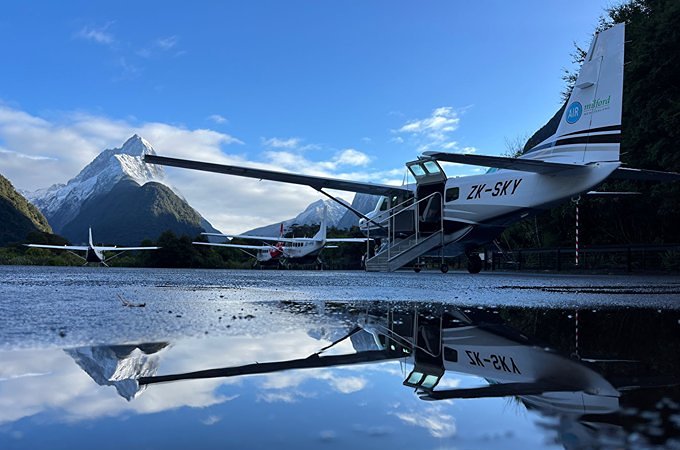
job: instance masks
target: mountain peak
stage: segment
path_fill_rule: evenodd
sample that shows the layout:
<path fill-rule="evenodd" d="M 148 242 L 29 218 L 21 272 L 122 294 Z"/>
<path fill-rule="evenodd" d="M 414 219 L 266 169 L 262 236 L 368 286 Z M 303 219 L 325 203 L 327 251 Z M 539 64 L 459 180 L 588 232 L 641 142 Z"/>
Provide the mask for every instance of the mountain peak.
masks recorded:
<path fill-rule="evenodd" d="M 120 148 L 112 149 L 115 154 L 126 154 L 132 156 L 142 156 L 145 154 L 150 154 L 155 155 L 156 153 L 151 144 L 146 140 L 142 137 L 137 134 L 135 134 L 127 140 Z"/>
<path fill-rule="evenodd" d="M 156 154 L 150 143 L 140 136 L 136 134 L 126 140 L 122 147 L 104 150 L 75 177 L 69 180 L 67 184 L 37 191 L 32 194 L 30 199 L 47 217 L 55 231 L 59 232 L 63 226 L 76 216 L 84 200 L 109 191 L 122 179 L 129 179 L 141 186 L 150 181 L 155 181 L 168 185 L 165 181 L 165 172 L 162 166 L 145 164 L 143 160 L 143 154 Z"/>

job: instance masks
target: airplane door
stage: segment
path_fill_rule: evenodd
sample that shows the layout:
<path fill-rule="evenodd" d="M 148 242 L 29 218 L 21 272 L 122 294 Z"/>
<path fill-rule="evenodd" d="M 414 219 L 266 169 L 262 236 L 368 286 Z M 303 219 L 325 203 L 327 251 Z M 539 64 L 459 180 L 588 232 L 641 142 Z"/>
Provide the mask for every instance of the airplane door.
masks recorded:
<path fill-rule="evenodd" d="M 437 230 L 441 224 L 443 198 L 447 177 L 440 165 L 435 160 L 425 159 L 421 159 L 405 164 L 415 178 L 417 186 L 416 193 L 416 200 L 421 200 L 426 198 L 436 192 L 440 194 L 431 196 L 428 200 L 422 201 L 419 205 L 418 215 L 420 222 L 420 229 L 425 232 Z"/>

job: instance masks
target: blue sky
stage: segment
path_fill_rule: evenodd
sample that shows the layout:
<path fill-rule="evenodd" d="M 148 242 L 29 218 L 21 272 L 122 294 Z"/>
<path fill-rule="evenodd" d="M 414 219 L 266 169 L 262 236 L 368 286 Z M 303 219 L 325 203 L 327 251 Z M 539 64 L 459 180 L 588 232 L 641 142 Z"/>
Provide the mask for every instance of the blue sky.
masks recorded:
<path fill-rule="evenodd" d="M 4 5 L 0 25 L 0 50 L 6 61 L 0 73 L 0 172 L 21 189 L 32 190 L 70 179 L 103 148 L 119 146 L 136 131 L 150 141 L 159 154 L 197 158 L 383 182 L 400 182 L 404 163 L 426 149 L 499 154 L 506 151 L 506 140 L 528 135 L 544 124 L 559 106 L 562 69 L 570 67 L 574 42 L 586 47 L 603 9 L 612 2 L 576 0 L 568 2 L 506 1 L 472 2 L 435 1 L 421 2 L 385 1 L 189 2 L 14 2 Z M 169 177 L 197 209 L 222 230 L 238 231 L 293 216 L 317 195 L 305 188 L 276 188 L 279 194 L 262 196 L 252 184 L 168 171 Z M 215 190 L 230 198 L 241 193 L 242 202 L 215 203 Z M 253 200 L 263 207 L 253 212 Z"/>

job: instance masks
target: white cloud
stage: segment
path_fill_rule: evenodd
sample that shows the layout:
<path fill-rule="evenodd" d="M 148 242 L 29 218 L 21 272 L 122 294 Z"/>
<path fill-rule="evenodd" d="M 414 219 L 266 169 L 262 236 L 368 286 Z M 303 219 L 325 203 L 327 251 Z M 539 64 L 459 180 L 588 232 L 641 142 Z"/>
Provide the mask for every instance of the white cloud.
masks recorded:
<path fill-rule="evenodd" d="M 335 154 L 330 160 L 317 162 L 309 160 L 298 152 L 284 151 L 269 151 L 264 154 L 269 160 L 269 161 L 278 167 L 286 168 L 292 170 L 298 171 L 304 167 L 307 173 L 320 176 L 330 176 L 329 171 L 336 171 L 343 167 L 354 166 L 366 167 L 372 159 L 364 153 L 354 149 L 345 149 Z M 348 176 L 341 176 L 341 178 L 348 178 Z"/>
<path fill-rule="evenodd" d="M 366 154 L 354 149 L 349 148 L 342 151 L 334 158 L 335 163 L 338 165 L 363 166 L 367 166 L 370 162 L 370 158 Z"/>
<path fill-rule="evenodd" d="M 290 151 L 265 151 L 263 160 L 255 161 L 255 155 L 241 154 L 243 141 L 228 134 L 208 129 L 193 129 L 157 122 L 135 123 L 134 119 L 120 120 L 80 112 L 56 114 L 48 119 L 30 114 L 0 103 L 0 140 L 2 147 L 0 154 L 0 171 L 19 189 L 30 191 L 67 181 L 72 178 L 104 149 L 120 147 L 125 140 L 136 133 L 144 137 L 161 155 L 235 165 L 254 166 L 270 170 L 302 172 L 313 175 L 390 184 L 401 184 L 403 169 L 376 171 L 369 168 L 370 157 L 355 149 L 346 149 L 339 152 L 328 161 L 313 161 Z M 324 197 L 309 187 L 174 168 L 166 168 L 168 181 L 179 190 L 192 206 L 221 231 L 235 233 L 287 219 L 301 211 L 311 202 Z M 271 141 L 278 145 L 300 144 L 299 138 Z M 342 194 L 351 202 L 351 194 Z"/>
<path fill-rule="evenodd" d="M 301 142 L 301 138 L 290 138 L 284 139 L 273 137 L 275 138 L 262 139 L 262 144 L 266 147 L 274 148 L 293 149 L 297 148 Z"/>
<path fill-rule="evenodd" d="M 148 58 L 167 52 L 176 48 L 179 41 L 179 37 L 175 35 L 171 36 L 158 38 L 144 47 L 136 51 L 137 56 Z M 174 52 L 174 56 L 179 56 L 187 52 L 183 50 Z"/>
<path fill-rule="evenodd" d="M 443 413 L 442 409 L 442 405 L 429 404 L 419 411 L 415 412 L 397 412 L 393 414 L 407 424 L 426 429 L 433 437 L 442 438 L 448 438 L 456 435 L 456 427 L 454 417 L 448 414 Z"/>
<path fill-rule="evenodd" d="M 114 44 L 115 40 L 113 34 L 107 31 L 109 27 L 114 23 L 110 22 L 103 26 L 104 27 L 97 28 L 89 26 L 86 26 L 79 30 L 75 35 L 78 38 L 95 42 L 96 43 L 104 45 L 110 45 Z"/>
<path fill-rule="evenodd" d="M 216 114 L 212 114 L 207 118 L 217 124 L 223 124 L 228 122 L 228 120 L 224 117 L 222 115 Z"/>
<path fill-rule="evenodd" d="M 411 120 L 393 132 L 398 134 L 407 135 L 416 146 L 419 152 L 435 149 L 442 150 L 454 150 L 458 148 L 458 143 L 451 139 L 451 134 L 459 128 L 460 118 L 459 112 L 448 106 L 445 106 L 434 109 L 430 116 L 422 119 Z M 398 143 L 405 142 L 400 135 L 392 139 Z"/>
<path fill-rule="evenodd" d="M 179 39 L 177 36 L 168 36 L 170 37 L 160 38 L 155 41 L 155 45 L 159 48 L 166 51 L 171 49 L 176 46 L 177 43 Z"/>

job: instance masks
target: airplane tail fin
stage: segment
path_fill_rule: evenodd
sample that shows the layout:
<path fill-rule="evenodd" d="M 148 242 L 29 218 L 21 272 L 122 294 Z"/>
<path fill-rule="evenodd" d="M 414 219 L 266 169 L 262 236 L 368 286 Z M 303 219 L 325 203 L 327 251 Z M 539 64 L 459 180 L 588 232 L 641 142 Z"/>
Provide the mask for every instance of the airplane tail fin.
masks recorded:
<path fill-rule="evenodd" d="M 327 226 L 327 207 L 328 206 L 324 205 L 322 219 L 320 224 L 320 228 L 319 230 L 313 238 L 315 240 L 326 240 Z"/>
<path fill-rule="evenodd" d="M 92 230 L 90 226 L 89 231 L 89 243 L 90 247 L 94 247 L 92 235 Z"/>
<path fill-rule="evenodd" d="M 612 161 L 619 161 L 621 130 L 621 116 L 622 106 L 625 24 L 617 24 L 606 30 L 595 34 L 561 118 L 555 134 L 528 151 L 525 157 L 567 163 L 581 163 Z"/>

